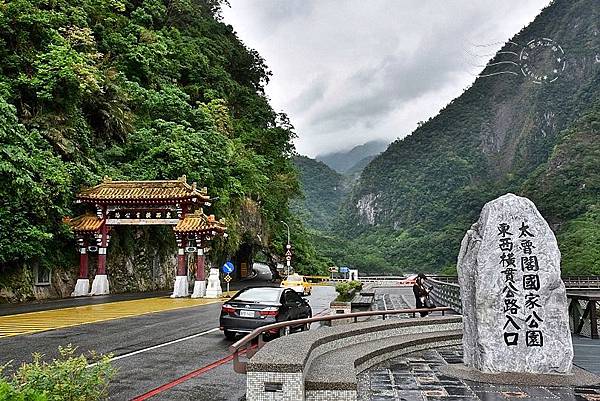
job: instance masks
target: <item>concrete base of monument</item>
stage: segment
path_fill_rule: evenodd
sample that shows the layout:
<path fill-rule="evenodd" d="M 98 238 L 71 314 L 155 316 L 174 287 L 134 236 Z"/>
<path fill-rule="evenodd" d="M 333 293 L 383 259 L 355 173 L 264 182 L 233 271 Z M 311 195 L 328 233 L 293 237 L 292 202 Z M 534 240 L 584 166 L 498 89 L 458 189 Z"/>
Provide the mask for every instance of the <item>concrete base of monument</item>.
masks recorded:
<path fill-rule="evenodd" d="M 96 275 L 92 283 L 92 287 L 89 295 L 106 295 L 110 293 L 108 280 L 107 275 Z"/>
<path fill-rule="evenodd" d="M 196 280 L 194 284 L 194 289 L 191 298 L 201 298 L 205 296 L 206 294 L 206 281 L 200 281 Z"/>
<path fill-rule="evenodd" d="M 221 289 L 220 285 L 218 286 L 209 286 L 209 287 L 206 292 L 205 297 L 208 298 L 220 298 L 223 293 L 222 289 Z"/>
<path fill-rule="evenodd" d="M 89 290 L 90 285 L 89 283 L 89 279 L 81 279 L 81 278 L 77 280 L 74 291 L 71 293 L 71 297 L 73 297 L 88 296 L 90 291 Z"/>
<path fill-rule="evenodd" d="M 451 364 L 440 367 L 440 372 L 450 377 L 477 382 L 495 384 L 531 386 L 556 387 L 578 387 L 595 385 L 600 383 L 600 377 L 590 372 L 574 366 L 571 374 L 547 374 L 511 372 L 501 373 L 485 373 L 461 364 Z"/>
<path fill-rule="evenodd" d="M 176 276 L 176 278 L 174 286 L 174 290 L 171 296 L 169 297 L 174 298 L 187 297 L 189 294 L 188 287 L 189 289 L 188 281 L 188 277 L 186 276 Z"/>

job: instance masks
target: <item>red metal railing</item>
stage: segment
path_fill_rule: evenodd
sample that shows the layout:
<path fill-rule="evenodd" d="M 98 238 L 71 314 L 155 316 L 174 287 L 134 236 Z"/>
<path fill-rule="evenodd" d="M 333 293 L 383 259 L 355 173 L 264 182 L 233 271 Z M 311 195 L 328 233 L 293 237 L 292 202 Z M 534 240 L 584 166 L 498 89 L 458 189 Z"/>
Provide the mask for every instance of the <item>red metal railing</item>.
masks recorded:
<path fill-rule="evenodd" d="M 247 363 L 239 359 L 240 354 L 244 352 L 249 359 L 265 344 L 264 335 L 269 332 L 278 331 L 281 333 L 281 329 L 295 327 L 300 327 L 317 322 L 329 322 L 334 320 L 347 319 L 352 319 L 355 324 L 358 320 L 358 318 L 365 317 L 381 316 L 384 321 L 387 315 L 410 314 L 414 317 L 420 312 L 439 312 L 443 315 L 452 308 L 447 307 L 439 307 L 427 309 L 407 309 L 380 311 L 369 311 L 344 314 L 339 314 L 320 316 L 277 323 L 264 326 L 258 328 L 253 331 L 234 343 L 229 348 L 233 355 L 234 369 L 237 373 L 246 373 Z M 252 344 L 253 340 L 257 340 L 257 345 L 255 348 Z"/>

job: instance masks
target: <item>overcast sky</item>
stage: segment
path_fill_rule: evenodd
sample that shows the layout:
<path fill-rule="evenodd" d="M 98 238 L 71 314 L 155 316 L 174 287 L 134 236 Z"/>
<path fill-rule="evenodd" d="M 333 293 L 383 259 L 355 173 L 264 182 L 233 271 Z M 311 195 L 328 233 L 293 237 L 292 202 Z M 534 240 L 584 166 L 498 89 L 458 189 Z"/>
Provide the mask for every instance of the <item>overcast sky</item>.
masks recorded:
<path fill-rule="evenodd" d="M 273 0 L 230 0 L 231 7 L 223 10 L 224 22 L 231 24 L 243 42 L 260 53 L 273 73 L 267 92 L 274 110 L 288 113 L 299 137 L 296 141 L 297 152 L 311 156 L 349 148 L 373 139 L 393 140 L 410 134 L 419 122 L 433 116 L 472 82 L 491 56 L 511 37 L 535 18 L 550 0 Z"/>

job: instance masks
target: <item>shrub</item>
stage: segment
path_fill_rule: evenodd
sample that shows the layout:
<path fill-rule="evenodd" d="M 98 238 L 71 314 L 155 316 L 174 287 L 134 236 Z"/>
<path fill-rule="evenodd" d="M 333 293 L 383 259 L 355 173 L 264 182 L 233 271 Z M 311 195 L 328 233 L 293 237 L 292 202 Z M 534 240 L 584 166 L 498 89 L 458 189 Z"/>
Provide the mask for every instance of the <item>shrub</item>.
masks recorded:
<path fill-rule="evenodd" d="M 1 378 L 0 379 L 0 401 L 49 401 L 45 394 L 31 389 L 23 389 L 16 387 L 12 384 Z"/>
<path fill-rule="evenodd" d="M 362 282 L 358 281 L 351 281 L 347 282 L 338 283 L 335 288 L 338 294 L 336 301 L 347 302 L 351 300 L 356 292 L 362 290 Z"/>
<path fill-rule="evenodd" d="M 117 371 L 111 366 L 110 361 L 112 355 L 101 355 L 91 352 L 89 359 L 84 355 L 75 356 L 76 347 L 69 345 L 65 347 L 59 347 L 60 357 L 49 362 L 42 361 L 42 355 L 38 353 L 33 354 L 33 362 L 24 364 L 20 367 L 14 375 L 12 385 L 20 390 L 24 395 L 31 394 L 28 398 L 21 398 L 25 401 L 40 401 L 44 400 L 53 401 L 96 401 L 106 399 L 108 395 L 108 383 Z M 39 398 L 39 394 L 44 394 L 46 398 Z"/>

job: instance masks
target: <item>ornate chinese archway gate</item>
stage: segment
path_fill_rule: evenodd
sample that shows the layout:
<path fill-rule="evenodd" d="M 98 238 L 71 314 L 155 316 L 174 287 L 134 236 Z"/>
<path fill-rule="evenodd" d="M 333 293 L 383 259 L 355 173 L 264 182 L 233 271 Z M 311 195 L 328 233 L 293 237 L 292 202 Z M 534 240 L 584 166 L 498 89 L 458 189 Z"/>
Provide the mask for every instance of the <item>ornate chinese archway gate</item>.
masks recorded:
<path fill-rule="evenodd" d="M 197 248 L 197 269 L 193 297 L 204 297 L 205 289 L 204 264 L 205 259 L 204 250 L 206 243 L 219 235 L 224 235 L 226 228 L 223 221 L 218 221 L 212 216 L 205 216 L 202 210 L 202 206 L 210 206 L 210 200 L 206 188 L 198 190 L 195 183 L 189 185 L 184 176 L 176 180 L 146 181 L 113 181 L 107 177 L 98 185 L 84 190 L 77 195 L 77 203 L 87 204 L 95 208 L 95 213 L 88 213 L 68 221 L 75 234 L 80 252 L 80 263 L 78 279 L 72 296 L 109 294 L 109 283 L 106 271 L 106 258 L 111 228 L 116 225 L 172 225 L 175 233 L 178 247 L 176 278 L 172 297 L 188 296 L 188 282 L 185 259 L 185 247 Z M 98 267 L 90 291 L 89 286 L 88 251 L 98 249 Z"/>

